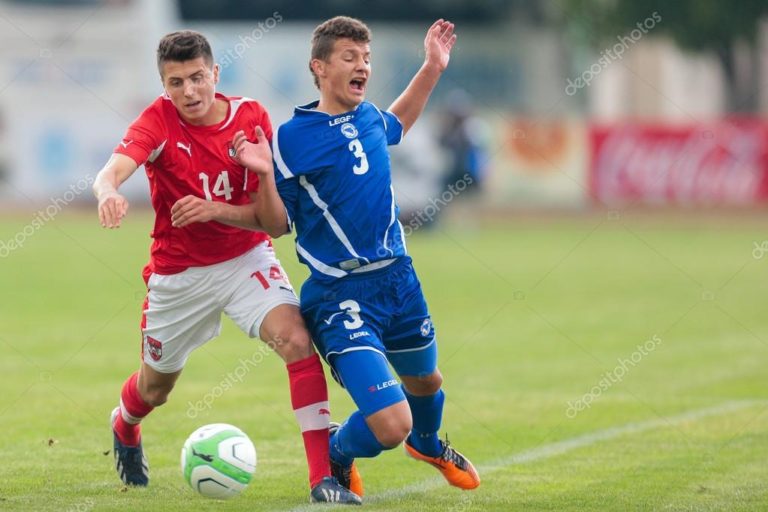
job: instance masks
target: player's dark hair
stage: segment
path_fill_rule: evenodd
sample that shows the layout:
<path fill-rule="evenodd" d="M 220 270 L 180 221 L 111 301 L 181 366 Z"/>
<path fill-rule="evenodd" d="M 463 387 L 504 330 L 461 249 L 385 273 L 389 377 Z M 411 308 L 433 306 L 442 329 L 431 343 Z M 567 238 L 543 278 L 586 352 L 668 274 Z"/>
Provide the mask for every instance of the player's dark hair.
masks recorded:
<path fill-rule="evenodd" d="M 327 61 L 333 50 L 336 39 L 346 38 L 351 39 L 356 42 L 367 43 L 371 42 L 371 33 L 369 28 L 361 21 L 357 19 L 345 16 L 337 16 L 326 21 L 316 27 L 313 33 L 311 44 L 310 72 L 312 73 L 316 87 L 319 88 L 319 81 L 311 66 L 311 61 L 315 59 Z"/>
<path fill-rule="evenodd" d="M 205 36 L 195 31 L 185 30 L 167 34 L 160 40 L 157 51 L 157 63 L 158 69 L 162 76 L 162 67 L 165 62 L 169 61 L 182 62 L 195 59 L 202 56 L 208 66 L 212 66 L 213 62 L 213 56 L 211 47 Z"/>

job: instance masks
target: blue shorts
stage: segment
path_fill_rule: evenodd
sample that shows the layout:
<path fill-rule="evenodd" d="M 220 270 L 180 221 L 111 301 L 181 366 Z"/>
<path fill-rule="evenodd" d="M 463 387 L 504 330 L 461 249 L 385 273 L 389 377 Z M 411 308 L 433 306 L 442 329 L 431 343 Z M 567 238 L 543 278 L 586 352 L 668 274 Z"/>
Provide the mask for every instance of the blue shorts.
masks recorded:
<path fill-rule="evenodd" d="M 356 351 L 372 351 L 383 355 L 399 375 L 414 376 L 424 376 L 432 374 L 437 366 L 437 351 L 435 345 L 435 332 L 419 282 L 409 257 L 403 257 L 384 268 L 369 272 L 349 275 L 334 281 L 321 281 L 310 277 L 303 286 L 301 292 L 301 310 L 318 350 L 334 371 L 334 377 L 349 389 L 351 376 L 340 375 L 334 362 L 337 357 Z M 381 383 L 372 381 L 383 376 L 373 376 L 367 386 L 374 386 Z"/>

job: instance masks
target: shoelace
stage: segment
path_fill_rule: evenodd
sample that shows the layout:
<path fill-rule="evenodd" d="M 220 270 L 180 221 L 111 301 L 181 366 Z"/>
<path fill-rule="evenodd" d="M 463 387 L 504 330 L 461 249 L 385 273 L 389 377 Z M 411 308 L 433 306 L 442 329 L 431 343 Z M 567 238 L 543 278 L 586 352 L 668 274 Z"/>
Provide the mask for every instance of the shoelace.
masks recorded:
<path fill-rule="evenodd" d="M 450 442 L 446 433 L 446 437 L 445 441 L 441 441 L 444 447 L 442 452 L 440 458 L 446 461 L 452 463 L 462 470 L 466 470 L 466 460 L 455 450 L 450 446 Z"/>
<path fill-rule="evenodd" d="M 144 474 L 144 461 L 142 452 L 136 448 L 130 447 L 132 448 L 124 448 L 123 455 L 121 458 L 124 462 L 124 467 L 126 472 L 134 474 L 135 473 Z"/>
<path fill-rule="evenodd" d="M 348 489 L 351 484 L 351 480 L 352 466 L 343 466 L 340 464 L 332 462 L 332 466 L 335 466 L 340 469 L 340 474 L 341 478 L 337 479 L 335 476 L 334 478 L 339 484 Z"/>
<path fill-rule="evenodd" d="M 349 467 L 343 467 L 342 470 L 343 482 L 340 482 L 341 485 L 347 488 L 351 485 L 351 466 L 347 466 Z"/>

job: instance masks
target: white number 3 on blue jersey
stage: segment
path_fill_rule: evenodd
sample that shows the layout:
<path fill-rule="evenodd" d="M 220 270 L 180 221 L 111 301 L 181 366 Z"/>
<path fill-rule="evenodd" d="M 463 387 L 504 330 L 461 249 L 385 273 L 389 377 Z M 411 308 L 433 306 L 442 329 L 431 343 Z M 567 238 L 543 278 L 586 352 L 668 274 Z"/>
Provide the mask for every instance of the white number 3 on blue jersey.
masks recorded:
<path fill-rule="evenodd" d="M 364 323 L 360 316 L 361 309 L 358 302 L 353 300 L 347 300 L 339 303 L 339 308 L 345 312 L 352 320 L 350 321 L 346 320 L 343 322 L 346 329 L 351 330 L 360 328 Z"/>
<path fill-rule="evenodd" d="M 361 142 L 357 138 L 350 141 L 348 147 L 355 157 L 360 159 L 359 165 L 354 165 L 353 170 L 354 174 L 359 175 L 363 175 L 368 171 L 369 167 L 366 153 L 365 153 Z"/>

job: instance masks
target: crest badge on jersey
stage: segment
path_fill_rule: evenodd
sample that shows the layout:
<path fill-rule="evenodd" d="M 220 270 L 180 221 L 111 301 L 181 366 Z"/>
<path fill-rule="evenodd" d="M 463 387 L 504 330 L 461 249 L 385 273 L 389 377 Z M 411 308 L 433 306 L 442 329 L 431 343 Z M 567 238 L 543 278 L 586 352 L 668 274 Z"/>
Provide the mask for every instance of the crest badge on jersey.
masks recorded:
<path fill-rule="evenodd" d="M 151 357 L 155 361 L 159 361 L 162 357 L 162 344 L 160 341 L 153 338 L 149 336 L 146 336 L 146 348 Z"/>
<path fill-rule="evenodd" d="M 430 318 L 426 318 L 422 323 L 420 330 L 422 336 L 425 337 L 429 336 L 432 330 L 432 323 Z"/>
<path fill-rule="evenodd" d="M 358 135 L 358 131 L 356 127 L 351 123 L 344 123 L 341 127 L 341 131 L 347 138 L 352 139 L 356 138 Z"/>

